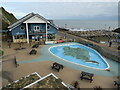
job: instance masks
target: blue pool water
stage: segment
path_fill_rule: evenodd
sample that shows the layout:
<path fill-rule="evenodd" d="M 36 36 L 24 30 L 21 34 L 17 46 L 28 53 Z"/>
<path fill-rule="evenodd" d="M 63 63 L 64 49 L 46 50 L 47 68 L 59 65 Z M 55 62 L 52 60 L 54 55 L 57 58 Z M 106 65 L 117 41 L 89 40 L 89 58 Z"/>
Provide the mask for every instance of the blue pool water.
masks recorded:
<path fill-rule="evenodd" d="M 77 64 L 88 67 L 98 69 L 104 69 L 102 70 L 110 68 L 109 67 L 109 65 L 106 61 L 98 52 L 93 49 L 83 45 L 79 44 L 67 44 L 65 45 L 57 45 L 49 48 L 49 51 L 54 55 L 59 58 L 60 58 L 69 62 L 71 62 L 75 64 Z M 72 48 L 81 48 L 86 50 L 89 51 L 90 59 L 90 60 L 98 62 L 100 64 L 96 64 L 91 62 L 86 62 L 83 60 L 81 60 L 71 56 L 64 55 L 64 49 L 62 48 L 67 47 L 68 47 L 68 46 Z"/>

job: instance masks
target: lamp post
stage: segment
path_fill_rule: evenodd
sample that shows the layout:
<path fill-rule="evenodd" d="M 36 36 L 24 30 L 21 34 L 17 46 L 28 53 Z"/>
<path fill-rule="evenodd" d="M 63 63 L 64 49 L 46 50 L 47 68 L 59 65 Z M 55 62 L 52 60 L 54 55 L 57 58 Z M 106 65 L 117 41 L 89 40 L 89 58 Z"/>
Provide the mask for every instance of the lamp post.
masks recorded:
<path fill-rule="evenodd" d="M 108 29 L 109 31 L 109 40 L 111 36 L 110 25 Z"/>
<path fill-rule="evenodd" d="M 105 31 L 106 29 L 106 23 L 105 25 Z"/>
<path fill-rule="evenodd" d="M 67 24 L 65 24 L 65 30 L 67 28 Z"/>
<path fill-rule="evenodd" d="M 67 24 L 65 24 L 65 40 L 66 38 L 66 32 Z"/>

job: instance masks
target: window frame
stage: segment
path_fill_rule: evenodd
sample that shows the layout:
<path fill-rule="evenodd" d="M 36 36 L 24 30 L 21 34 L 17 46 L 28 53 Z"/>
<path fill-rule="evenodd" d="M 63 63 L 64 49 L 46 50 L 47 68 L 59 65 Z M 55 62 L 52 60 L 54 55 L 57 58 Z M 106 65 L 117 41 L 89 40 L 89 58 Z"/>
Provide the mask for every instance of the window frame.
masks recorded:
<path fill-rule="evenodd" d="M 50 30 L 51 26 L 47 26 L 47 30 Z M 48 27 L 49 27 L 49 28 L 48 29 Z"/>
<path fill-rule="evenodd" d="M 40 26 L 34 26 L 34 31 L 40 31 Z M 38 30 L 38 28 L 39 28 L 39 29 Z"/>

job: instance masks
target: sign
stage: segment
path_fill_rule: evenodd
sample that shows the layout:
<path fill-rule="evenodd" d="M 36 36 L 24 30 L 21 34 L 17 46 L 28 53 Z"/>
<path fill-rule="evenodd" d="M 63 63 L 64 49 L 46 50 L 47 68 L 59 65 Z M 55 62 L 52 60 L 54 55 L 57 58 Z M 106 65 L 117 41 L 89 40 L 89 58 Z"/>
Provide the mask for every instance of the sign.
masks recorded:
<path fill-rule="evenodd" d="M 54 41 L 46 41 L 45 44 L 54 44 Z"/>
<path fill-rule="evenodd" d="M 46 35 L 42 35 L 42 37 L 46 37 Z"/>
<path fill-rule="evenodd" d="M 22 35 L 26 33 L 23 33 L 17 32 L 16 35 Z"/>
<path fill-rule="evenodd" d="M 39 37 L 42 38 L 42 36 Z"/>
<path fill-rule="evenodd" d="M 32 40 L 36 39 L 34 38 L 36 37 L 32 36 Z"/>

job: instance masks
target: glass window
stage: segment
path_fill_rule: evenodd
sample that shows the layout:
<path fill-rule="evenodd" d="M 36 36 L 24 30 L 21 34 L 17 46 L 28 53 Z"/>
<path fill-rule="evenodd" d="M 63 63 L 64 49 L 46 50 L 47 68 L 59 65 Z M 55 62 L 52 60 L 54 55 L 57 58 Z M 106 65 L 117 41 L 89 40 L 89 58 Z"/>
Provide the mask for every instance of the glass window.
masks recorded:
<path fill-rule="evenodd" d="M 23 26 L 20 27 L 21 30 L 25 30 L 25 27 Z"/>
<path fill-rule="evenodd" d="M 34 30 L 36 30 L 36 26 L 34 26 Z"/>
<path fill-rule="evenodd" d="M 15 36 L 15 39 L 19 39 L 19 36 Z"/>
<path fill-rule="evenodd" d="M 37 26 L 37 30 L 40 30 L 40 28 L 41 27 Z"/>
<path fill-rule="evenodd" d="M 34 26 L 34 32 L 41 32 L 40 27 L 38 26 Z"/>
<path fill-rule="evenodd" d="M 40 30 L 40 27 L 38 26 L 34 26 L 34 30 L 37 30 L 35 31 Z"/>
<path fill-rule="evenodd" d="M 17 39 L 21 38 L 19 37 L 21 36 L 17 36 Z"/>
<path fill-rule="evenodd" d="M 50 28 L 50 26 L 47 26 L 48 31 Z"/>
<path fill-rule="evenodd" d="M 15 39 L 17 39 L 17 36 L 14 36 Z"/>
<path fill-rule="evenodd" d="M 26 35 L 23 35 L 23 38 L 27 38 Z"/>

